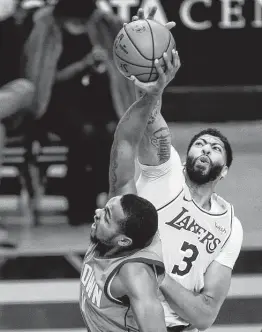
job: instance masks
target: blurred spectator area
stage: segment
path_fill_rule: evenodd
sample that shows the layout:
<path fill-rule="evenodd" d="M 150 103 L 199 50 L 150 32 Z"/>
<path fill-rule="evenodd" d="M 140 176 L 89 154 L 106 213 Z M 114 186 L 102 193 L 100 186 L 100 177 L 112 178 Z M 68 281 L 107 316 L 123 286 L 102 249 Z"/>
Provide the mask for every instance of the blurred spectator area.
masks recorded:
<path fill-rule="evenodd" d="M 17 217 L 19 221 L 21 217 L 26 217 L 28 222 L 32 225 L 37 223 L 42 216 L 45 217 L 57 215 L 66 216 L 67 206 L 67 202 L 63 194 L 63 182 L 67 169 L 66 163 L 68 149 L 61 142 L 57 136 L 50 134 L 41 143 L 35 140 L 29 147 L 22 137 L 8 137 L 8 141 L 3 153 L 3 166 L 1 170 L 0 203 L 1 216 L 9 219 L 9 217 Z"/>
<path fill-rule="evenodd" d="M 66 163 L 67 159 L 67 147 L 63 145 L 58 137 L 49 133 L 41 143 L 34 141 L 32 147 L 32 157 L 28 159 L 25 148 L 21 140 L 9 137 L 9 142 L 4 150 L 4 166 L 2 170 L 2 183 L 0 189 L 0 207 L 7 215 L 20 214 L 31 214 L 33 224 L 36 220 L 34 215 L 36 210 L 40 211 L 40 216 L 61 215 L 66 214 L 67 208 L 67 202 L 63 194 L 63 182 L 67 169 Z M 196 123 L 202 122 L 203 126 L 209 125 L 210 121 L 213 125 L 233 122 L 237 126 L 245 128 L 249 120 L 254 120 L 261 119 L 262 91 L 256 88 L 242 87 L 221 87 L 217 88 L 213 87 L 204 88 L 198 87 L 184 87 L 174 86 L 168 88 L 164 96 L 163 109 L 163 113 L 168 122 L 178 122 L 178 125 L 191 122 Z M 30 177 L 34 179 L 33 184 L 28 179 L 27 169 L 30 169 Z M 180 143 L 180 138 L 174 131 L 174 135 L 176 142 Z M 242 143 L 238 145 L 238 150 L 245 146 L 245 141 L 242 139 Z M 92 170 L 88 166 L 86 171 L 90 172 Z M 257 144 L 259 141 L 259 134 L 257 138 Z M 184 151 L 184 143 L 182 143 Z"/>
<path fill-rule="evenodd" d="M 179 10 L 175 7 L 179 4 L 169 0 L 162 3 L 167 15 L 169 14 L 168 6 L 174 5 L 174 17 L 168 17 L 168 19 L 174 19 L 177 23 L 175 34 L 180 55 L 182 62 L 182 66 L 176 80 L 166 89 L 163 101 L 163 114 L 168 122 L 196 122 L 211 123 L 239 122 L 239 126 L 245 126 L 245 121 L 251 121 L 262 119 L 261 107 L 262 103 L 262 86 L 259 81 L 251 82 L 248 74 L 252 68 L 255 78 L 255 64 L 248 60 L 248 48 L 239 42 L 241 35 L 246 41 L 255 30 L 246 30 L 247 34 L 242 30 L 227 32 L 215 30 L 217 39 L 208 37 L 215 35 L 213 30 L 197 33 L 183 27 L 177 14 Z M 28 156 L 23 139 L 18 137 L 9 137 L 8 142 L 4 150 L 4 166 L 1 171 L 2 179 L 0 190 L 0 209 L 7 214 L 29 214 L 34 215 L 37 208 L 47 215 L 51 213 L 65 213 L 67 209 L 67 203 L 63 195 L 63 179 L 66 173 L 67 147 L 62 144 L 58 137 L 48 134 L 43 142 L 33 142 Z M 235 38 L 234 47 L 238 56 L 224 52 L 223 64 L 225 64 L 219 77 L 216 63 L 221 60 L 221 54 L 215 54 L 212 47 L 207 48 L 206 44 L 213 43 L 219 50 L 222 42 L 227 46 L 231 45 L 230 38 Z M 36 8 L 43 5 L 45 1 L 37 0 L 23 0 L 24 8 L 27 12 L 34 12 Z M 232 68 L 238 68 L 233 66 L 234 61 L 241 62 L 241 55 L 245 62 L 244 75 L 236 75 Z M 199 54 L 192 55 L 192 50 L 198 46 Z M 26 26 L 30 31 L 30 14 Z M 239 53 L 240 44 L 245 55 Z M 132 7 L 132 14 L 137 10 Z M 87 172 L 92 171 L 87 166 Z M 205 63 L 201 63 L 205 57 Z M 224 75 L 228 70 L 228 76 Z M 249 51 L 249 56 L 253 57 Z"/>
<path fill-rule="evenodd" d="M 213 85 L 207 86 L 187 86 L 176 85 L 167 87 L 164 97 L 163 104 L 163 114 L 167 121 L 191 122 L 196 122 L 200 121 L 207 122 L 247 121 L 262 119 L 261 104 L 262 106 L 262 85 L 217 86 Z"/>

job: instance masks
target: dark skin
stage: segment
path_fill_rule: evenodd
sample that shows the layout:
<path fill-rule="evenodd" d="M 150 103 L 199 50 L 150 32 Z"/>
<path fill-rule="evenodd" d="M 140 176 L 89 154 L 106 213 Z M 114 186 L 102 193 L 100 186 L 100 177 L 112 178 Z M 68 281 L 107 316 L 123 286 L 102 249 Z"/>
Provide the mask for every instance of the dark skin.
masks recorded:
<path fill-rule="evenodd" d="M 217 262 L 213 261 L 208 268 L 204 277 L 204 287 L 201 293 L 191 292 L 182 286 L 167 274 L 161 286 L 161 290 L 165 296 L 173 310 L 182 318 L 200 330 L 206 329 L 212 325 L 216 318 L 229 290 L 232 273 L 232 269 Z M 159 103 L 157 107 L 151 109 L 151 115 L 139 147 L 139 161 L 143 164 L 153 166 L 159 165 L 169 160 L 171 148 L 171 139 L 168 126 L 161 113 L 161 106 L 162 92 L 159 96 Z M 210 198 L 219 179 L 201 186 L 197 186 L 186 177 L 187 183 L 190 188 L 192 196 L 199 206 L 205 209 L 210 209 Z M 221 151 L 217 150 L 217 146 L 222 144 L 214 138 L 215 137 L 204 137 L 206 144 L 202 139 L 202 147 L 198 144 L 193 146 L 189 152 L 197 156 L 197 150 L 200 149 L 208 153 L 212 161 L 218 161 L 223 164 L 223 158 L 225 159 L 223 146 Z M 148 88 L 147 84 L 138 82 L 137 87 L 140 94 Z M 142 19 L 145 17 L 142 8 L 134 19 Z M 226 176 L 227 168 L 225 165 L 221 170 L 220 178 Z M 155 9 L 150 14 L 150 19 L 154 19 Z M 162 151 L 160 150 L 161 144 L 159 143 L 162 139 Z"/>
<path fill-rule="evenodd" d="M 110 193 L 110 199 L 103 210 L 98 210 L 95 217 L 96 227 L 95 231 L 98 238 L 111 247 L 105 256 L 110 257 L 114 257 L 121 253 L 128 253 L 128 247 L 132 244 L 132 240 L 121 233 L 117 233 L 118 223 L 122 209 L 120 202 L 121 195 L 129 193 L 136 194 L 136 189 L 134 180 L 135 168 L 135 156 L 138 145 L 148 120 L 150 114 L 147 110 L 157 102 L 157 96 L 151 100 L 145 95 L 131 106 L 124 115 L 117 126 L 111 151 L 111 156 L 109 173 Z M 157 296 L 157 281 L 151 267 L 143 263 L 126 263 L 114 278 L 111 286 L 111 290 L 116 298 L 126 295 L 129 299 L 137 324 L 141 332 L 166 332 L 163 308 Z M 143 122 L 140 121 L 142 116 Z"/>
<path fill-rule="evenodd" d="M 138 148 L 151 115 L 151 110 L 157 106 L 159 100 L 159 96 L 169 82 L 175 77 L 176 73 L 180 66 L 178 54 L 174 50 L 172 64 L 165 54 L 164 57 L 168 70 L 164 73 L 158 61 L 154 62 L 159 75 L 158 80 L 149 84 L 138 101 L 135 102 L 125 113 L 119 122 L 115 132 L 111 153 L 109 173 L 109 182 L 110 186 L 109 195 L 109 200 L 104 209 L 96 211 L 97 225 L 93 232 L 97 232 L 101 239 L 106 242 L 110 238 L 111 249 L 105 256 L 114 256 L 121 252 L 128 252 L 128 248 L 133 240 L 122 234 L 114 236 L 118 218 L 121 211 L 121 207 L 119 203 L 121 195 L 131 193 L 136 195 L 136 190 L 134 178 L 135 174 L 135 159 Z M 116 276 L 113 280 L 111 287 L 112 295 L 117 298 L 125 295 L 128 296 L 137 323 L 141 332 L 157 332 L 166 331 L 163 308 L 158 298 L 157 293 L 158 286 L 156 278 L 151 268 L 147 265 L 143 263 L 127 263 L 121 268 Z M 135 84 L 139 84 L 135 78 L 131 77 Z"/>

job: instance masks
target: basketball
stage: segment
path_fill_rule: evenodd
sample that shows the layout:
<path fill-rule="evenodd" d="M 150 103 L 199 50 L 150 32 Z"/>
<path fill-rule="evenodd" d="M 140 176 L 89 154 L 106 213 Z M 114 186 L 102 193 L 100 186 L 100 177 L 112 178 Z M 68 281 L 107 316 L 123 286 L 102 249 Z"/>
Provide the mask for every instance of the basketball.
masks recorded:
<path fill-rule="evenodd" d="M 172 51 L 175 47 L 175 41 L 170 31 L 164 26 L 156 21 L 144 19 L 140 19 L 126 24 L 119 32 L 114 42 L 113 51 L 114 61 L 118 69 L 124 76 L 129 77 L 133 74 L 140 82 L 150 82 L 154 81 L 158 78 L 158 74 L 154 64 L 155 59 L 159 59 L 161 65 L 164 71 L 166 70 L 163 57 L 163 53 L 166 52 L 170 60 L 172 60 Z"/>

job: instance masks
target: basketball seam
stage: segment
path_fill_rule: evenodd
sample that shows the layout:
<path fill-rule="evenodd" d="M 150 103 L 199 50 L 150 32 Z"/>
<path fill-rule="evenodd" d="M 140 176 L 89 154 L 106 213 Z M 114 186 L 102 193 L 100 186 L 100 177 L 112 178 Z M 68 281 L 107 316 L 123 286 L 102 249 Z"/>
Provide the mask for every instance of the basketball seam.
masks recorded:
<path fill-rule="evenodd" d="M 171 41 L 171 31 L 169 35 L 169 40 L 168 45 L 165 51 L 165 53 L 166 53 L 170 45 Z M 165 66 L 164 65 L 165 68 L 163 69 L 167 69 L 167 67 L 165 62 L 164 60 Z M 162 57 L 163 57 L 163 56 L 162 55 Z"/>
<path fill-rule="evenodd" d="M 153 61 L 151 60 L 153 59 L 150 59 L 143 55 L 139 49 L 137 47 L 127 31 L 125 26 L 124 25 L 124 29 L 127 35 L 127 36 L 135 48 L 139 53 L 141 56 L 147 60 Z"/>
<path fill-rule="evenodd" d="M 121 57 L 114 51 L 115 56 L 116 56 L 121 60 L 128 64 L 133 65 L 137 67 L 144 68 L 152 68 L 152 66 L 146 66 L 140 65 L 130 62 L 125 59 Z M 160 59 L 159 57 L 159 60 L 163 58 L 163 55 Z M 136 76 L 139 75 L 138 73 Z M 163 65 L 160 66 L 163 67 Z M 154 67 L 153 69 L 155 69 Z"/>
<path fill-rule="evenodd" d="M 147 19 L 146 21 L 149 27 L 151 33 L 152 45 L 152 58 L 151 71 L 149 76 L 148 81 L 149 82 L 152 75 L 152 72 L 154 68 L 154 62 L 155 58 L 154 60 L 155 51 L 154 38 L 153 34 L 152 29 Z"/>
<path fill-rule="evenodd" d="M 143 73 L 141 73 L 134 76 L 136 77 L 141 76 L 147 74 L 148 75 L 150 73 L 145 73 L 147 72 Z M 156 74 L 158 73 L 154 73 L 152 74 Z"/>
<path fill-rule="evenodd" d="M 146 66 L 140 65 L 133 63 L 130 62 L 126 60 L 121 57 L 115 52 L 115 54 L 120 60 L 124 61 L 129 64 L 133 65 L 137 67 L 148 68 L 152 68 L 152 66 Z"/>

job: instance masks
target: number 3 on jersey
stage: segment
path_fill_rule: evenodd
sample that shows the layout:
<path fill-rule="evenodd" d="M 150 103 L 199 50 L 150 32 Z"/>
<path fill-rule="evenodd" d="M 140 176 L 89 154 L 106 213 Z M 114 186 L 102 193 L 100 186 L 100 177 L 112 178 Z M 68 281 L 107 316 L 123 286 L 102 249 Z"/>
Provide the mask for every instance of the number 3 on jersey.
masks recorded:
<path fill-rule="evenodd" d="M 179 265 L 175 265 L 172 270 L 172 274 L 176 274 L 180 276 L 182 276 L 186 275 L 190 271 L 192 267 L 192 263 L 197 259 L 199 252 L 196 246 L 187 242 L 184 242 L 181 248 L 181 251 L 187 253 L 185 252 L 190 251 L 191 253 L 191 255 L 189 257 L 185 256 L 184 257 L 182 261 L 183 262 L 187 265 L 186 266 L 182 271 L 179 267 Z"/>

